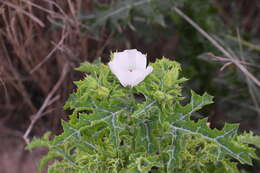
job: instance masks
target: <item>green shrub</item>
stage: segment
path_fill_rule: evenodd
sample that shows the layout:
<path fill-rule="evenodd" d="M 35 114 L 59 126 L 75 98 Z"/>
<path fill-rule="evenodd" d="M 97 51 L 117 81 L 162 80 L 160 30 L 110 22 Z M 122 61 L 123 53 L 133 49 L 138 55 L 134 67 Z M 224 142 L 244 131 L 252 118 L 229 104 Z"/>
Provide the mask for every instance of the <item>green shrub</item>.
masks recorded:
<path fill-rule="evenodd" d="M 238 124 L 226 124 L 222 130 L 210 129 L 207 125 L 207 119 L 201 119 L 196 122 L 190 119 L 191 114 L 199 110 L 204 106 L 212 103 L 212 96 L 205 94 L 201 96 L 192 91 L 189 103 L 184 105 L 181 84 L 187 79 L 179 77 L 180 64 L 163 58 L 150 65 L 153 67 L 153 72 L 149 75 L 139 85 L 132 87 L 123 87 L 111 72 L 108 66 L 98 62 L 96 64 L 84 63 L 77 69 L 87 74 L 84 79 L 76 82 L 77 88 L 76 92 L 71 95 L 65 105 L 65 109 L 70 109 L 72 113 L 68 122 L 62 121 L 63 133 L 49 140 L 49 132 L 42 139 L 34 139 L 28 147 L 30 149 L 41 146 L 46 146 L 49 150 L 48 154 L 40 161 L 40 168 L 44 167 L 50 160 L 57 158 L 47 171 L 50 173 L 157 173 L 190 172 L 237 172 L 237 163 L 252 165 L 252 158 L 256 158 L 255 149 L 247 144 L 257 145 L 259 138 L 254 136 L 250 133 L 241 135 L 237 134 Z M 251 139 L 248 144 L 246 138 Z"/>

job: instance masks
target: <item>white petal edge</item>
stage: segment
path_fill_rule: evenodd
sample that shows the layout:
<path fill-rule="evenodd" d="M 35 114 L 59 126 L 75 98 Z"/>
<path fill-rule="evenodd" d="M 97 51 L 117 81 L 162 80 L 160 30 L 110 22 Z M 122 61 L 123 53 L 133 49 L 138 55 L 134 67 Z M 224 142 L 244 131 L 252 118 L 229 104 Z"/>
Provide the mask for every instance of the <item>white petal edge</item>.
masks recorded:
<path fill-rule="evenodd" d="M 130 85 L 132 87 L 137 85 L 145 79 L 147 75 L 149 75 L 153 70 L 154 69 L 150 66 L 149 66 L 143 71 L 138 73 L 136 76 L 135 81 L 134 79 Z"/>
<path fill-rule="evenodd" d="M 124 87 L 127 86 L 127 81 L 125 80 L 125 76 L 127 75 L 125 70 L 123 69 L 125 68 L 120 68 L 116 67 L 119 65 L 112 61 L 108 63 L 109 67 L 113 74 L 117 77 L 120 82 Z"/>

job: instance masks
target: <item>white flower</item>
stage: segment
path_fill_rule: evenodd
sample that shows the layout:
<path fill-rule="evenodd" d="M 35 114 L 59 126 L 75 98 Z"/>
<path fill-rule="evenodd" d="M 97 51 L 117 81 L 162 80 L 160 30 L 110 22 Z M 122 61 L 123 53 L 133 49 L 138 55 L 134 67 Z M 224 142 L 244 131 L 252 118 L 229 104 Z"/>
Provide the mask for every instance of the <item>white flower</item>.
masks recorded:
<path fill-rule="evenodd" d="M 113 74 L 118 78 L 120 82 L 124 87 L 126 86 L 130 86 L 132 87 L 138 84 L 145 79 L 145 77 L 153 71 L 153 68 L 150 66 L 146 67 L 147 63 L 146 55 L 143 54 L 135 49 L 130 49 L 132 50 L 125 50 L 122 52 L 117 52 L 113 53 L 113 58 L 108 64 Z"/>

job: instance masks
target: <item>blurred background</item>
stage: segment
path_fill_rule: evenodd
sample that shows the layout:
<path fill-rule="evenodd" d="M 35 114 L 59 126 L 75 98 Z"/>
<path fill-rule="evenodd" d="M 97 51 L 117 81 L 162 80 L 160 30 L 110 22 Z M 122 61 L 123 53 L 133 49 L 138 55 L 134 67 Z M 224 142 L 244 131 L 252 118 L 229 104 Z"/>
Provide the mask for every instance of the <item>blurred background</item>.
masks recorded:
<path fill-rule="evenodd" d="M 153 62 L 158 58 L 165 57 L 182 63 L 182 75 L 189 79 L 184 86 L 184 95 L 188 96 L 190 89 L 194 90 L 198 93 L 208 92 L 215 97 L 215 103 L 207 107 L 201 112 L 194 114 L 194 119 L 208 117 L 211 128 L 222 128 L 225 122 L 240 123 L 240 131 L 252 131 L 260 136 L 260 0 L 199 0 L 193 1 L 185 0 L 48 0 L 0 0 L 0 142 L 0 173 L 37 173 L 37 160 L 45 153 L 44 149 L 31 152 L 24 149 L 27 143 L 34 137 L 38 137 L 50 130 L 53 135 L 61 133 L 60 119 L 68 120 L 68 112 L 63 112 L 63 106 L 69 94 L 73 92 L 76 86 L 72 82 L 81 79 L 85 75 L 73 70 L 86 60 L 92 62 L 99 57 L 106 64 L 109 60 L 110 52 L 136 48 L 143 53 L 147 53 L 149 61 Z M 260 162 L 256 160 L 251 168 L 240 165 L 241 169 L 251 172 L 260 172 Z"/>

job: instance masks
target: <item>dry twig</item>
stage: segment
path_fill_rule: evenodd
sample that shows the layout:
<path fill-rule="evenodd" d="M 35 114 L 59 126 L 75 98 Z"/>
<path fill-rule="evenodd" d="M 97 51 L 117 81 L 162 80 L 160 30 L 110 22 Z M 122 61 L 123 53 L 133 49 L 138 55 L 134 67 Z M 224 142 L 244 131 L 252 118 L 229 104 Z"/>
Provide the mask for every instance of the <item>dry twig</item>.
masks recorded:
<path fill-rule="evenodd" d="M 50 58 L 53 54 L 58 48 L 59 46 L 63 44 L 64 41 L 68 35 L 68 33 L 64 34 L 63 34 L 61 39 L 58 44 L 54 47 L 48 55 L 39 63 L 30 71 L 30 75 L 31 74 L 37 70 L 39 68 L 49 59 L 50 59 Z"/>
<path fill-rule="evenodd" d="M 238 60 L 239 58 L 236 57 L 230 53 L 219 43 L 211 36 L 185 14 L 179 9 L 175 7 L 172 9 L 180 16 L 190 24 L 207 39 L 217 48 L 219 49 L 219 51 L 223 53 L 227 58 L 219 57 L 215 56 L 212 54 L 210 55 L 219 60 L 228 62 L 228 64 L 226 64 L 226 66 L 231 64 L 231 63 L 237 66 L 244 74 L 247 77 L 251 80 L 259 87 L 260 87 L 260 81 L 249 72 Z"/>
<path fill-rule="evenodd" d="M 216 56 L 211 53 L 208 54 L 208 55 L 213 58 L 221 62 L 226 62 L 226 64 L 220 69 L 222 69 L 231 64 L 233 64 L 237 66 L 247 77 L 253 81 L 256 85 L 260 87 L 260 81 L 254 76 L 243 66 L 241 61 L 236 60 L 228 58 L 224 58 L 219 56 Z"/>
<path fill-rule="evenodd" d="M 37 23 L 42 27 L 45 27 L 44 23 L 39 19 L 30 13 L 29 13 L 22 8 L 11 3 L 6 1 L 7 0 L 0 0 L 2 3 L 14 9 L 23 14 L 27 16 Z"/>
<path fill-rule="evenodd" d="M 66 63 L 63 68 L 62 74 L 61 75 L 59 79 L 53 88 L 47 96 L 38 112 L 34 115 L 32 117 L 31 122 L 29 126 L 23 136 L 24 139 L 27 144 L 29 143 L 28 135 L 29 135 L 34 125 L 37 121 L 38 119 L 42 117 L 44 113 L 43 112 L 46 108 L 46 107 L 50 105 L 54 102 L 59 98 L 59 96 L 53 97 L 54 95 L 61 85 L 65 78 L 67 73 L 68 73 L 68 64 Z"/>

